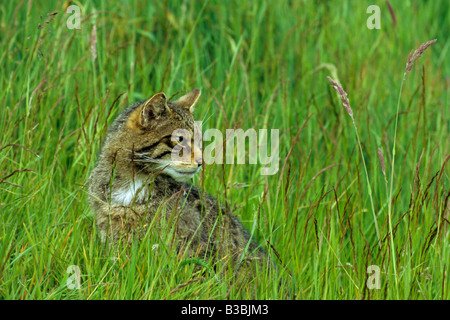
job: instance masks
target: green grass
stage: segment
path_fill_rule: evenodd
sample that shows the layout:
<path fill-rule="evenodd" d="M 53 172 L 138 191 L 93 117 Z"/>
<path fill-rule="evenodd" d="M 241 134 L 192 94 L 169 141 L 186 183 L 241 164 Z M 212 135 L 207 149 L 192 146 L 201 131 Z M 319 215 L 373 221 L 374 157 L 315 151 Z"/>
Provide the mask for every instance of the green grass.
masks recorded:
<path fill-rule="evenodd" d="M 395 27 L 385 1 L 235 1 L 202 1 L 134 2 L 82 1 L 81 30 L 68 30 L 62 1 L 4 2 L 0 5 L 0 100 L 0 299 L 283 299 L 289 290 L 296 299 L 450 299 L 449 162 L 449 53 L 450 6 L 447 0 L 425 1 L 391 1 L 396 19 Z M 291 278 L 290 288 L 279 290 L 277 281 L 266 281 L 263 275 L 256 287 L 233 286 L 209 273 L 208 263 L 180 258 L 170 246 L 166 246 L 172 230 L 169 223 L 161 234 L 147 234 L 147 240 L 114 254 L 101 245 L 83 187 L 92 168 L 109 124 L 125 106 L 161 90 L 169 95 L 196 87 L 203 88 L 195 116 L 205 120 L 202 128 L 280 129 L 280 170 L 273 176 L 260 176 L 260 165 L 209 165 L 193 181 L 230 206 L 278 263 L 280 277 Z M 392 210 L 393 247 L 391 243 L 388 214 L 389 194 L 376 154 L 381 147 L 386 160 L 386 176 L 390 178 L 396 116 L 398 116 Z M 349 95 L 361 145 L 361 155 L 352 122 L 325 77 L 336 75 Z M 398 96 L 408 53 L 425 41 L 439 39 L 420 57 L 404 83 L 397 115 Z M 366 8 L 374 3 L 381 7 L 381 30 L 368 30 Z M 366 285 L 369 265 L 378 265 L 381 271 L 381 289 L 369 289 Z M 68 266 L 77 265 L 81 272 L 81 289 L 68 290 Z M 381 241 L 377 239 L 367 180 L 370 184 Z M 94 24 L 97 30 L 96 59 L 91 55 L 90 46 Z M 203 275 L 195 270 L 199 263 L 203 264 Z M 362 154 L 367 166 L 367 179 L 362 160 Z M 47 13 L 60 12 L 50 20 Z"/>

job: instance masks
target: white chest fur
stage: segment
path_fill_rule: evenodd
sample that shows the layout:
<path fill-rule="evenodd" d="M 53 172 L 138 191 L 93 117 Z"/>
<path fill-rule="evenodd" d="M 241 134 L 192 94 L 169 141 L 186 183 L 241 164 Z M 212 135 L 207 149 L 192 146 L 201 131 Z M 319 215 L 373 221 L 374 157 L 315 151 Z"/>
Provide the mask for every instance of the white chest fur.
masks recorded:
<path fill-rule="evenodd" d="M 142 179 L 136 179 L 121 187 L 115 188 L 111 196 L 111 202 L 117 205 L 128 206 L 132 204 L 133 202 L 137 203 L 141 203 L 145 201 L 148 195 L 148 186 L 146 185 L 146 181 Z"/>

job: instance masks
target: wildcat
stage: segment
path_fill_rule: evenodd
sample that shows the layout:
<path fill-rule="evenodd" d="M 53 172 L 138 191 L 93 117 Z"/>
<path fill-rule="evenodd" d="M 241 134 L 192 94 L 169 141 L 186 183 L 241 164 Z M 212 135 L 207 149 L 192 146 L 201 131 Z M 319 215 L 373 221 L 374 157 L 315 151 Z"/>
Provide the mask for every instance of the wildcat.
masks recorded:
<path fill-rule="evenodd" d="M 177 250 L 190 256 L 217 261 L 230 261 L 239 274 L 247 266 L 246 274 L 254 275 L 255 266 L 259 271 L 268 260 L 263 250 L 254 242 L 239 220 L 223 207 L 212 196 L 185 182 L 194 176 L 202 166 L 201 149 L 201 139 L 191 139 L 175 134 L 181 129 L 188 133 L 188 137 L 195 137 L 196 129 L 192 112 L 201 92 L 197 88 L 172 102 L 167 100 L 165 93 L 157 93 L 145 101 L 132 105 L 123 111 L 112 124 L 100 153 L 98 161 L 88 180 L 91 206 L 95 215 L 96 225 L 103 241 L 109 241 L 114 244 L 120 241 L 128 243 L 143 236 L 159 211 L 166 215 L 176 215 L 175 240 Z M 184 161 L 174 161 L 174 152 L 183 154 Z"/>

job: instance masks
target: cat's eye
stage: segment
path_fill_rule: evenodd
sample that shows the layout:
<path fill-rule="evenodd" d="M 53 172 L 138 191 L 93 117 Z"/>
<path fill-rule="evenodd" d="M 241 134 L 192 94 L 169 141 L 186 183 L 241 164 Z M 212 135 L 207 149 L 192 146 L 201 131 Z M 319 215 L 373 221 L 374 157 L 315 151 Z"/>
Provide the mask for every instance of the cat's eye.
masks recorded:
<path fill-rule="evenodd" d="M 177 144 L 178 146 L 183 140 L 183 136 L 181 135 L 173 135 L 171 139 L 170 138 L 170 143 L 174 148 Z"/>

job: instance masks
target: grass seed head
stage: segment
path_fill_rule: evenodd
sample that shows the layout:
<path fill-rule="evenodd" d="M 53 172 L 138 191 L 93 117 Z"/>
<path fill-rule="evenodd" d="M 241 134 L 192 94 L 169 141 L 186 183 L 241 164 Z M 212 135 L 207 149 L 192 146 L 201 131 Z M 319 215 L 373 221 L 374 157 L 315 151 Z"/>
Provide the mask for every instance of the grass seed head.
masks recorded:
<path fill-rule="evenodd" d="M 418 60 L 424 52 L 429 46 L 437 41 L 437 38 L 433 40 L 429 41 L 420 45 L 418 49 L 414 50 L 413 50 L 409 53 L 405 69 L 405 74 L 407 74 L 412 68 L 414 64 L 414 62 Z"/>
<path fill-rule="evenodd" d="M 353 113 L 351 108 L 350 105 L 349 100 L 347 96 L 347 93 L 343 90 L 342 85 L 339 84 L 330 77 L 328 75 L 327 79 L 331 82 L 332 86 L 333 87 L 340 97 L 343 104 L 343 105 L 350 116 L 353 117 Z"/>
<path fill-rule="evenodd" d="M 382 171 L 383 175 L 386 176 L 385 171 L 385 162 L 383 154 L 381 148 L 378 148 L 378 154 L 379 158 Z"/>

